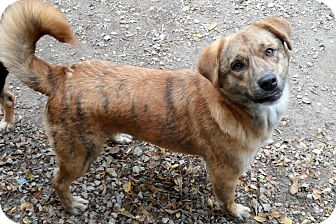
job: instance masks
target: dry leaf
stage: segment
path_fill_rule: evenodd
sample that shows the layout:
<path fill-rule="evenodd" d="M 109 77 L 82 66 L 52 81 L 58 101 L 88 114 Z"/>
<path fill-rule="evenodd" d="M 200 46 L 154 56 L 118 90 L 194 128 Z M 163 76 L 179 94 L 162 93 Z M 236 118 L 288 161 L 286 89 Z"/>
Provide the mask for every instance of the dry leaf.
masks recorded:
<path fill-rule="evenodd" d="M 182 12 L 183 10 L 184 12 L 190 10 L 190 6 L 185 6 L 182 8 Z"/>
<path fill-rule="evenodd" d="M 252 206 L 254 210 L 254 212 L 257 216 L 258 214 L 258 202 L 254 197 L 252 200 Z"/>
<path fill-rule="evenodd" d="M 254 220 L 255 220 L 260 223 L 266 222 L 267 220 L 267 218 L 263 216 L 254 216 Z"/>
<path fill-rule="evenodd" d="M 33 209 L 33 204 L 29 202 L 25 202 L 20 205 L 20 209 L 21 211 L 25 211 L 28 210 Z"/>
<path fill-rule="evenodd" d="M 320 199 L 321 197 L 321 192 L 315 189 L 313 189 L 312 196 L 315 201 Z"/>
<path fill-rule="evenodd" d="M 218 24 L 216 23 L 212 23 L 208 26 L 208 30 L 212 30 L 216 28 Z"/>
<path fill-rule="evenodd" d="M 109 154 L 113 154 L 111 155 L 118 153 L 119 151 L 119 147 L 111 147 L 109 150 Z"/>
<path fill-rule="evenodd" d="M 29 224 L 30 222 L 28 217 L 24 217 L 23 220 L 22 220 L 24 224 Z"/>
<path fill-rule="evenodd" d="M 296 194 L 299 190 L 300 186 L 299 179 L 300 178 L 296 177 L 293 179 L 293 184 L 291 186 L 289 191 L 292 195 Z"/>
<path fill-rule="evenodd" d="M 116 170 L 113 168 L 106 168 L 106 172 L 110 174 L 110 175 Z"/>
<path fill-rule="evenodd" d="M 129 218 L 135 219 L 135 217 L 130 213 L 123 208 L 120 210 L 120 214 Z"/>
<path fill-rule="evenodd" d="M 10 214 L 11 212 L 12 214 L 16 212 L 17 210 L 16 206 L 14 207 L 10 210 Z"/>
<path fill-rule="evenodd" d="M 132 186 L 131 182 L 127 181 L 129 182 L 124 183 L 123 186 L 124 191 L 127 193 L 131 192 L 132 188 Z"/>
<path fill-rule="evenodd" d="M 281 215 L 279 222 L 282 224 L 293 224 L 293 222 L 290 218 L 285 215 L 283 215 L 282 217 Z"/>
<path fill-rule="evenodd" d="M 208 198 L 208 205 L 213 208 L 214 204 L 214 201 L 212 199 Z"/>
<path fill-rule="evenodd" d="M 202 34 L 198 33 L 194 34 L 193 33 L 194 40 L 198 41 L 204 36 Z"/>
<path fill-rule="evenodd" d="M 271 217 L 276 218 L 278 218 L 282 215 L 280 213 L 276 211 L 272 211 L 270 214 Z"/>
<path fill-rule="evenodd" d="M 284 162 L 278 162 L 280 163 L 276 163 L 275 166 L 284 166 Z"/>
<path fill-rule="evenodd" d="M 300 223 L 303 224 L 307 224 L 311 223 L 311 221 L 307 219 L 304 220 Z"/>

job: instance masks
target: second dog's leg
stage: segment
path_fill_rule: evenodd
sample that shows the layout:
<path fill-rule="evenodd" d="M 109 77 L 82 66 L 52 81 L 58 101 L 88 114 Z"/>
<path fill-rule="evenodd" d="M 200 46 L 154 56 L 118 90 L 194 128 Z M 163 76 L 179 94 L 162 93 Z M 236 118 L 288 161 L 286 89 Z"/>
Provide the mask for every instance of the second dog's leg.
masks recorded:
<path fill-rule="evenodd" d="M 15 96 L 8 91 L 7 91 L 4 89 L 0 94 L 0 105 L 3 107 L 4 111 L 4 116 L 2 120 L 0 122 L 0 132 L 6 131 L 10 131 L 14 127 L 15 119 L 14 114 L 14 110 Z"/>

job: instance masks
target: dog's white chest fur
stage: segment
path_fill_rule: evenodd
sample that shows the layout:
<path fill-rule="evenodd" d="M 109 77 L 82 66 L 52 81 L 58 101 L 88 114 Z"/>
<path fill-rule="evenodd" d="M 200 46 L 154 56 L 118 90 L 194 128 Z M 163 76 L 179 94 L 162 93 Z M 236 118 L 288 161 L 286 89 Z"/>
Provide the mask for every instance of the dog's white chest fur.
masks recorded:
<path fill-rule="evenodd" d="M 284 88 L 282 97 L 274 104 L 270 105 L 260 105 L 260 110 L 258 116 L 261 121 L 262 122 L 265 129 L 265 133 L 268 133 L 265 135 L 265 139 L 257 145 L 256 146 L 256 150 L 255 150 L 251 152 L 242 152 L 240 156 L 240 159 L 243 165 L 243 168 L 245 172 L 249 167 L 255 156 L 258 152 L 260 148 L 270 136 L 269 135 L 271 134 L 274 127 L 279 121 L 281 117 L 282 114 L 287 110 L 289 99 L 289 88 L 287 83 Z"/>
<path fill-rule="evenodd" d="M 6 9 L 6 8 L 17 1 L 18 0 L 1 0 L 0 9 L 0 18 L 1 18 L 3 13 Z"/>
<path fill-rule="evenodd" d="M 267 130 L 268 131 L 273 129 L 275 125 L 279 122 L 280 119 L 282 114 L 287 110 L 289 99 L 289 88 L 287 83 L 284 88 L 283 93 L 280 99 L 275 103 L 271 105 L 260 105 L 260 111 L 259 109 L 260 114 L 258 116 L 260 120 L 264 125 L 264 126 Z"/>

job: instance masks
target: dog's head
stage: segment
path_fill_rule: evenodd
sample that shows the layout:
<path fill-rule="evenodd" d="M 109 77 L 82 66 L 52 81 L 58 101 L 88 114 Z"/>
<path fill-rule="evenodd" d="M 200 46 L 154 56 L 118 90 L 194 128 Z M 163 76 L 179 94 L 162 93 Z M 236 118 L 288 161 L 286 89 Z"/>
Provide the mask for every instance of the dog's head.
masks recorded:
<path fill-rule="evenodd" d="M 290 41 L 291 33 L 291 28 L 290 24 L 287 20 L 275 17 L 269 17 L 265 19 L 254 23 L 250 26 L 237 33 L 219 39 L 208 47 L 204 49 L 200 56 L 197 67 L 198 71 L 209 80 L 226 95 L 232 99 L 239 102 L 245 103 L 249 102 L 270 104 L 276 101 L 281 97 L 287 81 L 287 75 L 289 63 L 289 50 L 293 49 Z"/>

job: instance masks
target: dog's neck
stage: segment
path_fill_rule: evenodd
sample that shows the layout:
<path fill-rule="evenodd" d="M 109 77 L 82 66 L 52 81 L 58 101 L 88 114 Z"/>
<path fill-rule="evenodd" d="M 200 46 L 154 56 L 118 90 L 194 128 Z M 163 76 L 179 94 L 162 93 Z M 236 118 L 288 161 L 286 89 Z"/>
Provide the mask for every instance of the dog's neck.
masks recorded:
<path fill-rule="evenodd" d="M 266 129 L 266 131 L 271 132 L 276 124 L 278 123 L 281 118 L 282 114 L 287 110 L 289 99 L 289 90 L 288 83 L 286 83 L 283 92 L 283 94 L 279 100 L 270 105 L 260 104 L 255 104 L 249 107 L 251 107 L 250 114 L 257 120 L 255 121 L 259 123 L 258 125 L 260 125 Z"/>

